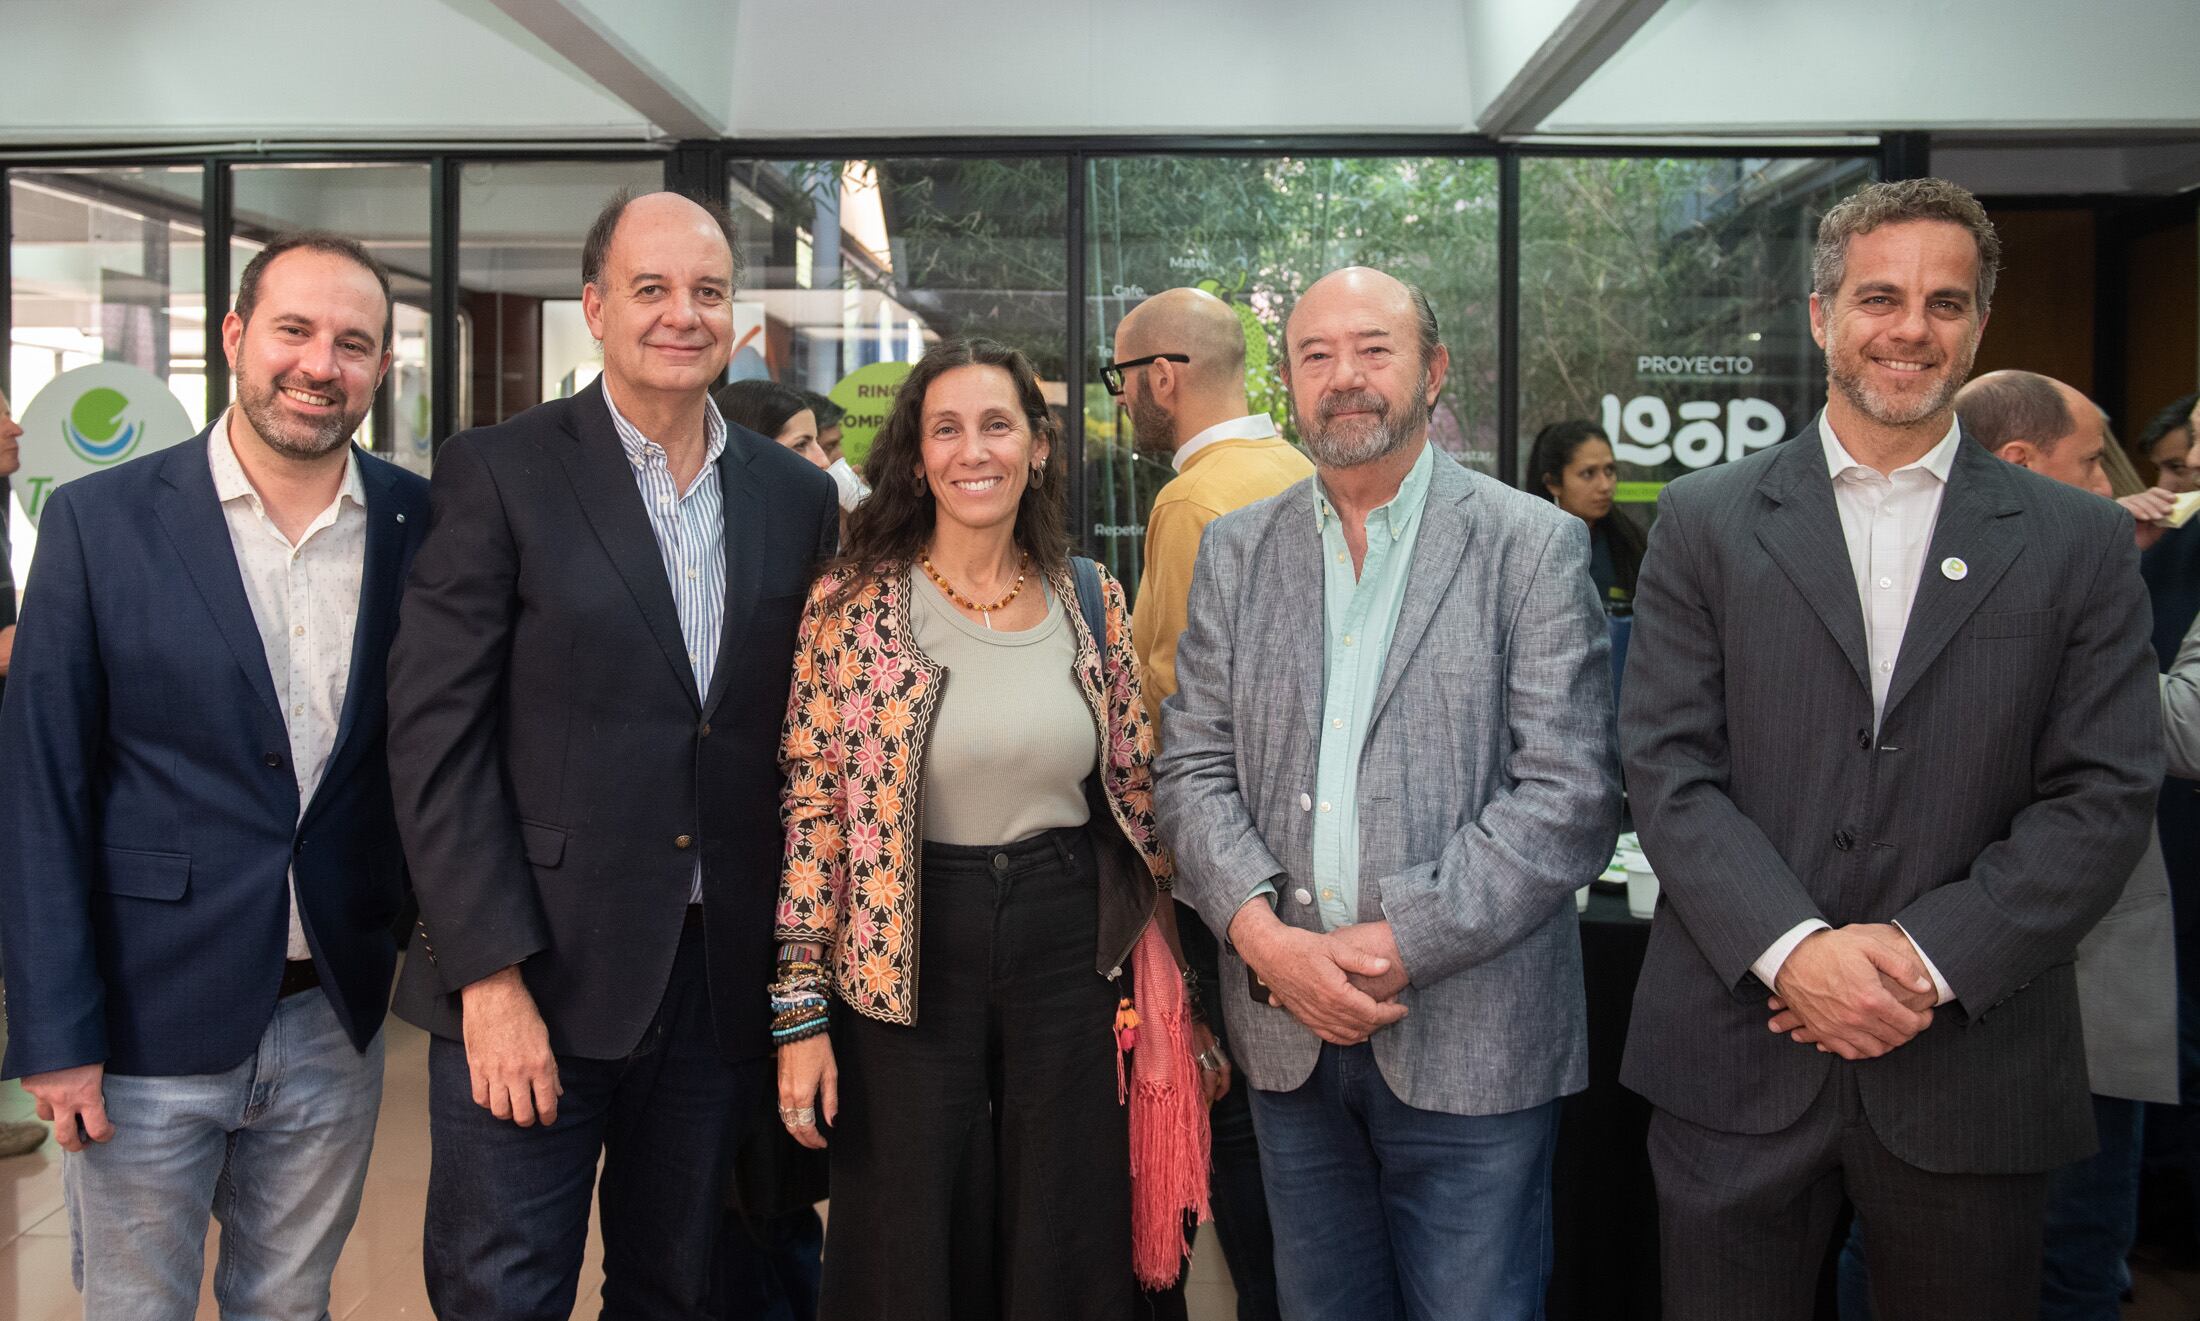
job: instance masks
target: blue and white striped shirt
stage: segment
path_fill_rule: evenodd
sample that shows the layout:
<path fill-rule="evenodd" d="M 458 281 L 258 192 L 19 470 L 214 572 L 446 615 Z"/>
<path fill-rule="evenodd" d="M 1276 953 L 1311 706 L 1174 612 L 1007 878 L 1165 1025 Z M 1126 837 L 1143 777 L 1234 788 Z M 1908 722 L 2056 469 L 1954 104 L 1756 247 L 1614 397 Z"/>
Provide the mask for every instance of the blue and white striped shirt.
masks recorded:
<path fill-rule="evenodd" d="M 666 571 L 699 698 L 708 696 L 725 617 L 726 574 L 723 493 L 715 466 L 727 445 L 727 427 L 714 403 L 706 399 L 705 421 L 707 442 L 704 465 L 684 493 L 678 489 L 665 449 L 644 434 L 619 411 L 605 380 L 604 399 L 636 480 Z M 701 903 L 701 859 L 698 855 L 690 902 Z"/>

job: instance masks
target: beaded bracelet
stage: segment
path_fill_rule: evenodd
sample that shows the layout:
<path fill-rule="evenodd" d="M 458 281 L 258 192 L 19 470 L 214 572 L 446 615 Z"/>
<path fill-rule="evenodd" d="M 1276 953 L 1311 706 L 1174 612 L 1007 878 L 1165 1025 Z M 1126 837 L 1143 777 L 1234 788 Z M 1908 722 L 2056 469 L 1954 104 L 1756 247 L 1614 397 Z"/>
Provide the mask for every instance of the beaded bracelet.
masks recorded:
<path fill-rule="evenodd" d="M 815 1010 L 803 1011 L 792 1011 L 780 1015 L 773 1021 L 772 1034 L 775 1044 L 784 1045 L 823 1033 L 829 1028 L 829 1015 L 821 1006 Z"/>

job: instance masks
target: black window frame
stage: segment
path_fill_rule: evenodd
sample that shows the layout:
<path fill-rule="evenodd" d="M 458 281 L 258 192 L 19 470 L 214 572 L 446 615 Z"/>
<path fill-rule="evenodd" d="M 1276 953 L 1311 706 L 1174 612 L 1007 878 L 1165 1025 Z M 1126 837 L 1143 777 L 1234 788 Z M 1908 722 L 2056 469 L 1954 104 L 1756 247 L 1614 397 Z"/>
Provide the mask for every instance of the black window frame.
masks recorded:
<path fill-rule="evenodd" d="M 207 309 L 207 416 L 215 416 L 229 403 L 229 371 L 218 349 L 216 330 L 229 305 L 229 249 L 234 221 L 232 168 L 241 165 L 343 163 L 424 163 L 430 165 L 432 443 L 438 446 L 455 431 L 457 398 L 459 173 L 468 163 L 662 159 L 666 188 L 724 202 L 729 161 L 934 158 L 985 159 L 1056 157 L 1065 163 L 1066 390 L 1071 401 L 1084 398 L 1089 352 L 1086 322 L 1086 178 L 1094 159 L 1145 156 L 1440 156 L 1493 158 L 1499 171 L 1498 476 L 1518 485 L 1519 374 L 1519 162 L 1536 158 L 1642 158 L 1690 159 L 1871 158 L 1881 178 L 1915 177 L 1929 168 L 1930 138 L 1922 132 L 1894 132 L 1855 139 L 1670 143 L 1653 138 L 1589 142 L 1504 141 L 1475 134 L 868 137 L 553 143 L 376 145 L 344 150 L 275 145 L 261 150 L 149 147 L 106 150 L 65 143 L 0 149 L 0 318 L 0 344 L 12 342 L 12 223 L 8 175 L 17 170 L 197 164 L 205 170 L 202 201 Z M 1064 439 L 1076 527 L 1086 526 L 1084 410 L 1070 407 Z M 0 353 L 0 393 L 10 386 L 10 354 Z"/>

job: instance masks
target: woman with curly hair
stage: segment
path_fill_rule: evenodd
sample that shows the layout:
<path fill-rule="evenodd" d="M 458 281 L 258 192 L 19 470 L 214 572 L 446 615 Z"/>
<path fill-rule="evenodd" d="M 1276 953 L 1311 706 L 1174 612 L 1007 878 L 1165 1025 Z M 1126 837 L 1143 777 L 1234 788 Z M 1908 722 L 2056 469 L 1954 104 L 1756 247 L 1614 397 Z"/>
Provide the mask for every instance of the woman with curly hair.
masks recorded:
<path fill-rule="evenodd" d="M 802 623 L 782 754 L 788 846 L 779 904 L 780 975 L 773 988 L 782 1122 L 799 1141 L 830 1150 L 832 1206 L 820 1310 L 824 1318 L 1125 1318 L 1134 1308 L 1133 1164 L 1138 1168 L 1140 1274 L 1172 1279 L 1182 1251 L 1181 1214 L 1205 1200 L 1205 1121 L 1187 1041 L 1189 1012 L 1166 892 L 1172 864 L 1151 820 L 1151 735 L 1142 705 L 1123 590 L 1103 570 L 1070 558 L 1054 425 L 1029 362 L 1013 349 L 977 339 L 936 345 L 903 383 L 865 467 L 874 494 L 851 516 L 844 553 L 813 589 Z"/>

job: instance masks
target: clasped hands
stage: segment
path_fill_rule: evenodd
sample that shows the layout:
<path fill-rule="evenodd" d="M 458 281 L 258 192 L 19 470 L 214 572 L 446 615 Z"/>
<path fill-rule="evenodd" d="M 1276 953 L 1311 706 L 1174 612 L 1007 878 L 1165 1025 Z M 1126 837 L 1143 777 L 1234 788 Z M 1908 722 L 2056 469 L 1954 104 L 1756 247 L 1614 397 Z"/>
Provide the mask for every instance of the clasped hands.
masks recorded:
<path fill-rule="evenodd" d="M 1405 1017 L 1408 1009 L 1396 999 L 1409 980 L 1388 922 L 1359 923 L 1323 934 L 1290 926 L 1279 919 L 1266 901 L 1256 900 L 1244 904 L 1233 917 L 1227 934 L 1238 954 L 1267 988 L 1270 1004 L 1283 1008 L 1323 1040 L 1344 1046 L 1364 1042 L 1376 1031 Z"/>
<path fill-rule="evenodd" d="M 1777 974 L 1775 993 L 1768 1001 L 1770 1031 L 1788 1034 L 1792 1040 L 1850 1060 L 1876 1058 L 1904 1044 L 1931 1024 L 1936 996 L 1934 984 L 1917 951 L 1903 931 L 1893 924 L 1857 924 L 1815 931 L 1795 945 Z"/>

